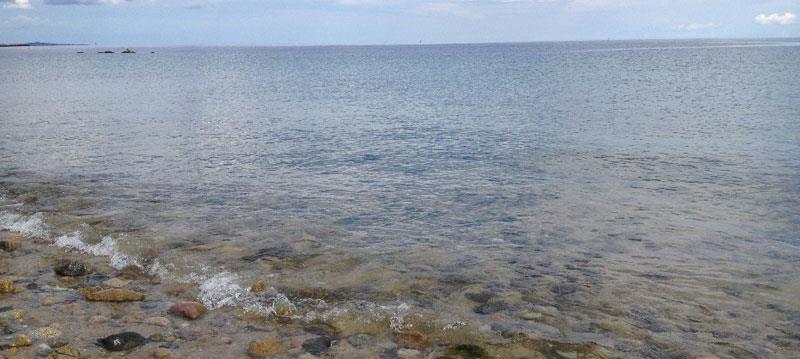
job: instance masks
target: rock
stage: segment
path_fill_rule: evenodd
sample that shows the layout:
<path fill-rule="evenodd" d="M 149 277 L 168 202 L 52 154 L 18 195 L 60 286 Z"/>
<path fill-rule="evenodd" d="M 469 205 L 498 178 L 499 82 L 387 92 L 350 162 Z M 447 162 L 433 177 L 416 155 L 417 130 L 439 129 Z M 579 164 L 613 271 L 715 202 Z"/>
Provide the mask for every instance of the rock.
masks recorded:
<path fill-rule="evenodd" d="M 419 332 L 415 331 L 406 331 L 398 334 L 397 341 L 398 345 L 402 348 L 405 348 L 418 350 L 422 350 L 426 349 L 429 345 L 429 341 L 425 335 Z"/>
<path fill-rule="evenodd" d="M 83 276 L 89 274 L 91 270 L 88 265 L 80 261 L 74 260 L 63 260 L 58 262 L 54 268 L 54 272 L 60 276 L 75 277 Z"/>
<path fill-rule="evenodd" d="M 286 351 L 280 342 L 273 338 L 263 339 L 265 340 L 254 341 L 250 343 L 248 351 L 248 355 L 253 358 L 270 358 L 275 356 L 284 354 Z"/>
<path fill-rule="evenodd" d="M 369 346 L 373 340 L 372 336 L 365 334 L 357 334 L 350 336 L 347 340 L 353 347 L 357 348 L 361 348 Z"/>
<path fill-rule="evenodd" d="M 251 293 L 260 293 L 265 292 L 268 288 L 268 284 L 264 281 L 258 281 L 252 285 L 250 289 Z"/>
<path fill-rule="evenodd" d="M 537 312 L 531 311 L 524 311 L 518 314 L 518 315 L 521 319 L 530 321 L 535 320 L 541 319 L 542 318 L 542 314 Z"/>
<path fill-rule="evenodd" d="M 49 296 L 42 299 L 41 304 L 44 306 L 51 306 L 56 304 L 60 302 L 61 301 L 60 298 L 51 296 Z"/>
<path fill-rule="evenodd" d="M 170 350 L 163 348 L 158 348 L 153 352 L 153 357 L 159 359 L 168 359 L 173 357 L 172 353 Z"/>
<path fill-rule="evenodd" d="M 122 351 L 126 351 L 137 347 L 143 345 L 147 342 L 147 339 L 139 334 L 134 332 L 124 332 L 122 333 L 116 334 L 103 338 L 97 340 L 98 344 L 107 350 L 113 352 Z"/>
<path fill-rule="evenodd" d="M 8 252 L 13 252 L 20 248 L 20 243 L 16 241 L 8 240 L 4 240 L 0 241 L 0 250 L 2 250 Z"/>
<path fill-rule="evenodd" d="M 146 319 L 145 319 L 144 323 L 150 325 L 151 325 L 164 327 L 172 325 L 169 319 L 165 317 L 151 317 Z"/>
<path fill-rule="evenodd" d="M 141 267 L 134 265 L 128 265 L 121 269 L 119 275 L 122 279 L 131 280 L 135 280 L 145 278 L 147 277 L 147 273 L 145 269 Z"/>
<path fill-rule="evenodd" d="M 42 343 L 43 344 L 39 344 L 35 347 L 37 356 L 42 357 L 48 356 L 49 354 L 53 352 L 52 348 L 46 344 Z"/>
<path fill-rule="evenodd" d="M 475 307 L 474 312 L 480 314 L 484 315 L 491 314 L 498 312 L 503 311 L 508 309 L 508 305 L 502 301 L 490 301 Z"/>
<path fill-rule="evenodd" d="M 79 289 L 79 293 L 84 296 L 87 300 L 91 301 L 114 302 L 119 302 L 140 301 L 144 300 L 145 294 L 134 291 L 122 289 L 104 289 L 100 287 L 90 287 L 88 288 Z"/>
<path fill-rule="evenodd" d="M 11 294 L 18 293 L 24 291 L 24 289 L 19 287 L 15 286 L 12 281 L 8 280 L 0 280 L 0 294 Z"/>
<path fill-rule="evenodd" d="M 34 203 L 38 201 L 38 197 L 37 197 L 33 195 L 20 195 L 15 198 L 15 202 L 18 203 L 26 204 L 30 204 Z"/>
<path fill-rule="evenodd" d="M 198 318 L 202 315 L 207 311 L 206 307 L 202 304 L 197 302 L 181 302 L 175 304 L 170 307 L 169 312 L 173 314 L 182 316 L 189 319 L 194 320 Z"/>
<path fill-rule="evenodd" d="M 48 357 L 50 359 L 72 359 L 80 357 L 80 352 L 72 346 L 66 345 L 55 349 Z"/>
<path fill-rule="evenodd" d="M 330 337 L 317 337 L 315 338 L 309 339 L 303 342 L 302 346 L 305 351 L 311 354 L 318 356 L 326 352 L 331 348 L 333 341 Z"/>
<path fill-rule="evenodd" d="M 403 359 L 415 359 L 422 358 L 422 354 L 420 351 L 412 349 L 407 349 L 403 348 L 405 349 L 398 349 L 397 354 L 398 358 Z"/>
<path fill-rule="evenodd" d="M 100 324 L 108 322 L 109 318 L 101 315 L 95 315 L 88 319 L 89 323 L 96 324 Z"/>
<path fill-rule="evenodd" d="M 46 339 L 58 337 L 63 334 L 58 330 L 50 327 L 43 327 L 35 330 L 31 333 L 34 338 L 41 339 Z"/>
<path fill-rule="evenodd" d="M 118 278 L 112 278 L 102 283 L 106 286 L 113 288 L 121 288 L 126 286 L 132 281 Z"/>
<path fill-rule="evenodd" d="M 477 303 L 485 303 L 495 297 L 495 294 L 491 292 L 487 291 L 483 291 L 481 292 L 468 292 L 464 294 L 465 297 L 470 300 Z"/>
<path fill-rule="evenodd" d="M 5 274 L 9 272 L 10 270 L 10 265 L 8 262 L 0 260 L 0 274 Z"/>
<path fill-rule="evenodd" d="M 31 346 L 32 344 L 32 340 L 28 337 L 24 335 L 19 335 L 14 338 L 14 346 L 19 347 L 24 347 Z"/>
<path fill-rule="evenodd" d="M 560 296 L 572 294 L 576 292 L 577 290 L 576 286 L 571 284 L 556 284 L 556 285 L 551 286 L 550 291 L 556 295 Z"/>
<path fill-rule="evenodd" d="M 470 344 L 462 344 L 451 347 L 447 350 L 446 355 L 455 359 L 484 359 L 489 358 L 488 353 L 482 348 L 476 345 Z"/>

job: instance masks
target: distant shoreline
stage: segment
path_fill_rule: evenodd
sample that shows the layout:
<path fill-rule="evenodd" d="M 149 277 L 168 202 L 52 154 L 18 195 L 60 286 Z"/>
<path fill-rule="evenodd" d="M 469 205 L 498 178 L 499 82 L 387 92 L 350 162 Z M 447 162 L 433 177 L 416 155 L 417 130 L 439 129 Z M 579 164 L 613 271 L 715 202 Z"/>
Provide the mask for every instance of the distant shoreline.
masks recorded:
<path fill-rule="evenodd" d="M 49 43 L 35 42 L 31 42 L 33 43 L 29 43 L 7 44 L 0 44 L 0 47 L 26 47 L 47 46 L 88 46 L 88 44 L 63 44 Z"/>

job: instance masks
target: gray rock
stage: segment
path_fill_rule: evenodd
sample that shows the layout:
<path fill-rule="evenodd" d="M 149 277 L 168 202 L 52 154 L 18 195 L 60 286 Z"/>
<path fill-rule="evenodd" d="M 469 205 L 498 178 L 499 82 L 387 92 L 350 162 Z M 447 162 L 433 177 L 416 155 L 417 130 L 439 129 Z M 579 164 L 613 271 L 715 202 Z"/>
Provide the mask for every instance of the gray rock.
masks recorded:
<path fill-rule="evenodd" d="M 485 303 L 475 307 L 474 312 L 480 314 L 486 315 L 506 310 L 509 308 L 508 304 L 502 301 L 492 301 Z"/>
<path fill-rule="evenodd" d="M 91 272 L 89 266 L 82 262 L 74 260 L 63 260 L 58 262 L 54 268 L 55 273 L 61 276 L 76 277 L 81 276 L 85 276 Z"/>
<path fill-rule="evenodd" d="M 479 292 L 469 292 L 464 294 L 465 297 L 470 300 L 477 303 L 486 303 L 490 300 L 495 297 L 495 294 L 491 292 L 487 291 L 483 291 Z"/>
<path fill-rule="evenodd" d="M 347 340 L 353 347 L 357 348 L 361 348 L 365 347 L 370 346 L 373 340 L 372 336 L 365 334 L 357 334 L 350 336 Z"/>
<path fill-rule="evenodd" d="M 133 332 L 125 332 L 123 333 L 115 334 L 104 338 L 98 339 L 98 344 L 107 350 L 113 352 L 129 350 L 145 344 L 148 340 L 140 334 Z"/>
<path fill-rule="evenodd" d="M 331 347 L 333 342 L 332 338 L 326 337 L 317 337 L 305 341 L 302 345 L 303 349 L 307 352 L 314 355 L 320 355 L 328 351 Z"/>

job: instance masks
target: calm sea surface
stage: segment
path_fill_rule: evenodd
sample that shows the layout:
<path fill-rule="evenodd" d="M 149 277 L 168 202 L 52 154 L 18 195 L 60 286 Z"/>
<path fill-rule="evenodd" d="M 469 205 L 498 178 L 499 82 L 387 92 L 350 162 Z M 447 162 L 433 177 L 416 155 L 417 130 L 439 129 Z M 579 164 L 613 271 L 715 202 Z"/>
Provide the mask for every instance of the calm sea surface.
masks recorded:
<path fill-rule="evenodd" d="M 432 312 L 442 327 L 468 325 L 500 334 L 511 330 L 546 339 L 596 342 L 619 356 L 660 358 L 672 355 L 710 353 L 723 357 L 791 357 L 800 346 L 800 45 L 794 40 L 711 40 L 412 46 L 267 48 L 140 48 L 137 54 L 95 54 L 100 49 L 50 48 L 0 49 L 0 188 L 7 192 L 0 213 L 0 226 L 46 237 L 69 249 L 109 255 L 115 267 L 137 262 L 168 280 L 197 284 L 200 299 L 211 307 L 231 305 L 260 311 L 277 301 L 300 307 L 287 290 L 321 287 L 342 294 L 326 306 L 299 310 L 309 321 L 343 307 L 361 320 L 385 311 L 399 327 L 406 316 Z M 489 291 L 499 299 L 497 308 L 479 308 L 463 294 L 471 291 Z M 270 299 L 253 296 L 246 288 L 261 279 L 278 289 Z M 12 192 L 22 189 L 42 199 L 33 207 L 13 205 Z"/>

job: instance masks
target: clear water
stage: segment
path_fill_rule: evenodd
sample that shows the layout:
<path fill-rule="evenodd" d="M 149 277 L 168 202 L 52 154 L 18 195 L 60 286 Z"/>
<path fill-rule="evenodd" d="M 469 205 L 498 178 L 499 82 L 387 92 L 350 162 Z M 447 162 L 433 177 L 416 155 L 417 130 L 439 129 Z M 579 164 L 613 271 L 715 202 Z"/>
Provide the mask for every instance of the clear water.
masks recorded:
<path fill-rule="evenodd" d="M 800 49 L 794 40 L 695 40 L 419 46 L 267 48 L 142 48 L 134 55 L 77 54 L 74 48 L 1 49 L 0 54 L 0 178 L 7 191 L 22 186 L 43 199 L 36 207 L 5 206 L 2 225 L 19 229 L 33 221 L 66 247 L 117 255 L 116 261 L 146 264 L 168 279 L 197 282 L 206 304 L 254 307 L 260 299 L 249 297 L 246 288 L 259 278 L 278 288 L 305 287 L 348 292 L 335 306 L 357 311 L 367 302 L 394 313 L 434 313 L 444 326 L 462 322 L 500 332 L 505 327 L 547 339 L 597 342 L 618 355 L 651 357 L 712 352 L 723 357 L 789 357 L 800 345 Z M 462 292 L 486 288 L 509 302 L 509 308 L 490 315 L 478 314 Z M 539 322 L 519 319 L 518 312 L 550 307 Z M 82 217 L 102 218 L 103 231 L 86 226 Z M 158 248 L 156 260 L 140 260 L 147 248 Z M 114 241 L 110 247 L 91 246 L 105 236 Z M 75 203 L 70 216 L 55 215 Z"/>

